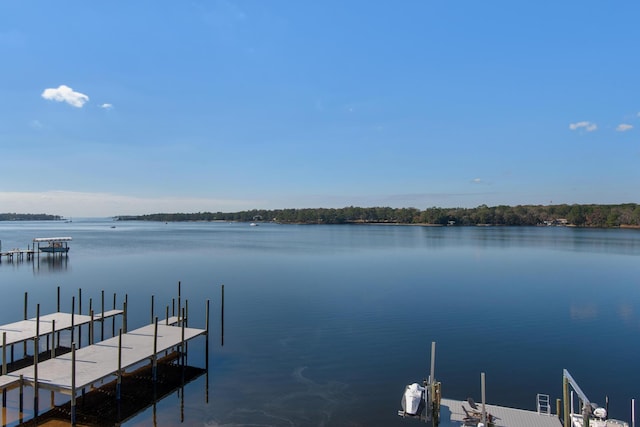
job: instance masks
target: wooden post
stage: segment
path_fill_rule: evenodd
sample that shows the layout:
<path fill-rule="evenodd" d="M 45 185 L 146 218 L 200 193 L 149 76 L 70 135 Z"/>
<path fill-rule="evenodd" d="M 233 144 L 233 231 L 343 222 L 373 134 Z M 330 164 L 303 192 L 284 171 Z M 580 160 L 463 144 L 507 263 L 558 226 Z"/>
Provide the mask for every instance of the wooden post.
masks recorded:
<path fill-rule="evenodd" d="M 55 319 L 53 319 L 52 322 L 52 332 L 51 334 L 52 338 L 52 342 L 50 358 L 52 359 L 55 358 L 56 354 L 56 332 Z"/>
<path fill-rule="evenodd" d="M 172 316 L 175 316 L 175 298 L 172 298 Z"/>
<path fill-rule="evenodd" d="M 221 288 L 221 346 L 225 345 L 224 344 L 224 283 Z"/>
<path fill-rule="evenodd" d="M 151 298 L 151 323 L 155 322 L 154 321 L 154 295 L 152 295 Z"/>
<path fill-rule="evenodd" d="M 125 334 L 127 330 L 127 302 L 125 298 L 123 309 L 123 323 L 122 328 L 124 331 Z"/>
<path fill-rule="evenodd" d="M 154 335 L 153 353 L 152 362 L 152 378 L 154 383 L 156 382 L 157 378 L 157 351 L 158 329 L 158 319 L 157 317 L 155 318 Z"/>
<path fill-rule="evenodd" d="M 92 310 L 90 310 L 90 317 L 91 317 L 89 329 L 89 345 L 93 345 L 94 343 L 94 311 Z"/>
<path fill-rule="evenodd" d="M 123 330 L 121 329 L 119 330 L 118 353 L 118 368 L 117 372 L 116 395 L 116 400 L 120 402 L 121 392 L 121 386 L 122 374 L 121 370 L 122 358 L 122 336 Z"/>
<path fill-rule="evenodd" d="M 166 325 L 169 325 L 169 307 L 167 304 L 166 309 L 166 315 L 165 319 Z"/>
<path fill-rule="evenodd" d="M 70 337 L 71 343 L 75 343 L 74 337 L 75 333 L 74 320 L 75 313 L 74 315 L 75 309 L 75 296 L 72 296 L 71 318 L 71 339 Z"/>
<path fill-rule="evenodd" d="M 2 336 L 2 357 L 3 361 L 2 368 L 2 375 L 6 375 L 7 373 L 7 368 L 6 347 L 6 331 L 3 331 Z"/>
<path fill-rule="evenodd" d="M 561 399 L 557 398 L 559 399 L 556 399 L 556 414 L 559 419 L 562 419 L 561 412 Z"/>
<path fill-rule="evenodd" d="M 22 423 L 22 419 L 24 411 L 24 377 L 22 373 L 19 378 L 19 406 L 20 420 Z"/>
<path fill-rule="evenodd" d="M 78 302 L 78 314 L 81 315 L 82 313 L 82 291 L 80 287 L 79 289 Z M 82 336 L 82 326 L 78 324 L 78 348 L 81 348 Z"/>
<path fill-rule="evenodd" d="M 34 416 L 37 417 L 38 413 L 39 387 L 38 386 L 38 370 L 39 348 L 39 341 L 40 329 L 39 325 L 40 321 L 40 304 L 37 304 L 36 315 L 36 335 L 34 341 L 34 382 L 33 386 L 34 390 Z"/>
<path fill-rule="evenodd" d="M 101 319 L 101 341 L 105 340 L 104 339 L 104 332 L 105 312 L 105 305 L 104 290 L 102 290 L 101 293 L 101 308 L 102 312 Z"/>
<path fill-rule="evenodd" d="M 60 286 L 58 286 L 57 289 L 57 312 L 60 312 Z"/>
<path fill-rule="evenodd" d="M 24 301 L 24 320 L 27 320 L 28 312 L 27 308 L 28 304 L 28 294 L 29 293 L 25 292 Z M 27 351 L 27 344 L 26 340 L 24 341 L 23 342 L 23 357 L 25 357 L 26 359 Z"/>
<path fill-rule="evenodd" d="M 112 319 L 112 337 L 115 337 L 115 316 L 113 316 Z M 113 308 L 115 311 L 116 307 L 116 293 L 114 293 L 113 296 Z"/>
<path fill-rule="evenodd" d="M 209 356 L 209 330 L 210 316 L 209 318 L 210 301 L 208 298 L 206 302 L 205 321 L 205 342 L 206 340 L 205 349 L 205 354 L 206 362 L 205 360 L 206 369 L 208 372 Z"/>
<path fill-rule="evenodd" d="M 3 331 L 2 336 L 2 372 L 1 370 L 2 375 L 6 375 L 7 374 L 7 370 L 6 347 L 6 332 Z M 6 395 L 6 389 L 2 389 L 2 407 L 6 408 L 7 404 Z M 5 410 L 3 409 L 3 415 L 5 414 Z M 3 426 L 7 424 L 3 422 Z"/>
<path fill-rule="evenodd" d="M 182 366 L 184 369 L 185 361 L 185 357 L 184 353 L 185 349 L 185 326 L 184 322 L 182 322 L 181 327 L 181 360 Z M 184 317 L 184 307 L 183 309 L 183 319 Z"/>
<path fill-rule="evenodd" d="M 181 311 L 181 283 L 182 282 L 178 281 L 178 317 L 180 317 Z"/>
<path fill-rule="evenodd" d="M 72 343 L 72 362 L 71 385 L 71 425 L 74 426 L 76 425 L 76 344 Z"/>

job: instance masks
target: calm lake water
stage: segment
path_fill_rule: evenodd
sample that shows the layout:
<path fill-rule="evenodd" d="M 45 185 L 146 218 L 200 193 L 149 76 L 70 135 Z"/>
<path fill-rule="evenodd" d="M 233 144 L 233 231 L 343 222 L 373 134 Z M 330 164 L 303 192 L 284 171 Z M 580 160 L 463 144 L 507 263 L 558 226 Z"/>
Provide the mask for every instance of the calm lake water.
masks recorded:
<path fill-rule="evenodd" d="M 130 329 L 150 322 L 150 298 L 154 294 L 159 317 L 177 294 L 177 282 L 182 281 L 182 297 L 189 300 L 190 327 L 205 327 L 205 299 L 211 299 L 209 402 L 205 402 L 205 377 L 185 386 L 183 411 L 177 392 L 157 403 L 155 421 L 159 425 L 228 426 L 403 426 L 417 423 L 396 416 L 403 387 L 428 375 L 432 340 L 437 343 L 436 376 L 442 383 L 444 398 L 480 400 L 480 373 L 486 373 L 488 403 L 534 410 L 536 393 L 550 394 L 552 401 L 562 397 L 562 368 L 568 369 L 590 399 L 603 405 L 608 394 L 611 417 L 630 420 L 630 399 L 640 397 L 640 230 L 603 230 L 521 227 L 304 226 L 265 224 L 256 227 L 233 223 L 154 223 L 75 219 L 71 222 L 0 222 L 2 250 L 27 246 L 34 237 L 73 236 L 70 253 L 64 262 L 41 256 L 39 263 L 2 261 L 0 268 L 0 324 L 22 320 L 24 292 L 29 292 L 29 316 L 35 316 L 35 304 L 40 302 L 42 313 L 55 311 L 56 287 L 61 286 L 63 309 L 70 310 L 70 300 L 82 287 L 84 312 L 88 311 L 88 297 L 98 302 L 104 289 L 110 309 L 113 293 L 129 295 Z M 204 338 L 189 344 L 189 364 L 204 367 Z M 220 285 L 225 284 L 224 346 L 220 345 Z M 125 424 L 133 426 L 154 424 L 150 408 Z"/>

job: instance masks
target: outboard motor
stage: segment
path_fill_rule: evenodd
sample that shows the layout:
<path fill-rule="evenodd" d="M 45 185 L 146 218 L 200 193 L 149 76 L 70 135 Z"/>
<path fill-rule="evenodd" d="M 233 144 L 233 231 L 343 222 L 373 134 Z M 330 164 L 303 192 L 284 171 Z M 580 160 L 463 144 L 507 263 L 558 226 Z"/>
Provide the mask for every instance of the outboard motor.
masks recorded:
<path fill-rule="evenodd" d="M 414 415 L 418 415 L 422 409 L 422 405 L 421 405 L 424 401 L 424 396 L 425 388 L 417 383 L 414 383 L 406 387 L 403 397 L 402 405 L 404 410 L 407 414 Z"/>

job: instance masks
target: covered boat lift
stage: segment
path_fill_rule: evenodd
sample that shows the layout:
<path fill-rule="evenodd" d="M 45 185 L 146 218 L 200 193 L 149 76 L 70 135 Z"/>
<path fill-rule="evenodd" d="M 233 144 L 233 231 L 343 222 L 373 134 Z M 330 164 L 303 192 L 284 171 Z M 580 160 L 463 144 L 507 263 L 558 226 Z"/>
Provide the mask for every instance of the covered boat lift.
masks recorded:
<path fill-rule="evenodd" d="M 72 237 L 46 237 L 42 238 L 33 238 L 34 250 L 39 254 L 40 252 L 51 253 L 56 254 L 57 253 L 66 255 L 69 250 L 68 242 L 72 240 Z M 47 243 L 47 246 L 41 246 L 41 243 Z M 36 243 L 37 245 L 37 251 L 36 248 Z"/>

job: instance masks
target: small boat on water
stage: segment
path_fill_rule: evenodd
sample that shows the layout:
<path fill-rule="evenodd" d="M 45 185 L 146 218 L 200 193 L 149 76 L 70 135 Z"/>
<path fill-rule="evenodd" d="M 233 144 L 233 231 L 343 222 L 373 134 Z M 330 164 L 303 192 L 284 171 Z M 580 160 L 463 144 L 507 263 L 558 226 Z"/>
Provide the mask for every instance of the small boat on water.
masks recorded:
<path fill-rule="evenodd" d="M 40 247 L 40 251 L 42 252 L 49 253 L 68 253 L 68 252 L 70 248 L 67 246 L 62 246 L 59 244 L 55 245 L 53 245 L 45 247 Z"/>
<path fill-rule="evenodd" d="M 250 226 L 258 226 L 258 224 L 254 222 L 250 223 Z"/>

